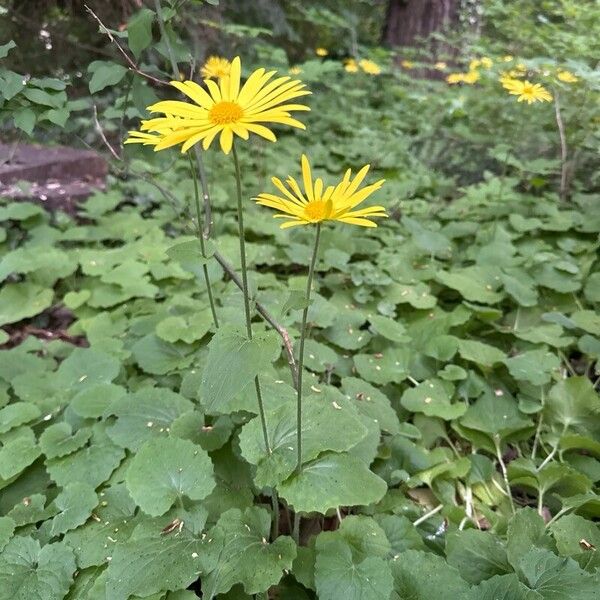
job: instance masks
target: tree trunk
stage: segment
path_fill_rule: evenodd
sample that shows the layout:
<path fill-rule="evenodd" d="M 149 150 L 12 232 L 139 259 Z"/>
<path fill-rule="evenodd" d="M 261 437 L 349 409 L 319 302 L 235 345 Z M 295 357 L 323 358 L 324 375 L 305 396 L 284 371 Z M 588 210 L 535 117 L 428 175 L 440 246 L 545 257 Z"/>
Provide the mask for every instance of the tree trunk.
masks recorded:
<path fill-rule="evenodd" d="M 457 23 L 460 4 L 460 0 L 389 0 L 383 34 L 383 42 L 390 46 L 415 46 L 419 44 L 419 40 L 425 38 L 430 34 Z"/>

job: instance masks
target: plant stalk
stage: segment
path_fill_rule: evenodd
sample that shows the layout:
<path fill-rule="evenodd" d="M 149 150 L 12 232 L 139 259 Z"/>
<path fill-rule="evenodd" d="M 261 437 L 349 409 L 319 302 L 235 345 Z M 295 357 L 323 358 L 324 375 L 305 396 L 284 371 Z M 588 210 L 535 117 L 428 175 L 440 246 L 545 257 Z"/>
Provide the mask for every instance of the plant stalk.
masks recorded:
<path fill-rule="evenodd" d="M 305 300 L 305 305 L 303 310 L 299 351 L 298 364 L 297 406 L 297 458 L 296 473 L 299 474 L 302 468 L 302 384 L 303 370 L 304 352 L 306 333 L 307 318 L 309 307 L 315 267 L 318 253 L 321 229 L 321 223 L 317 223 L 314 246 L 308 273 Z"/>
<path fill-rule="evenodd" d="M 244 301 L 244 305 L 247 335 L 249 340 L 252 340 L 252 332 L 250 306 L 250 301 L 248 287 L 247 269 L 245 245 L 245 235 L 244 226 L 240 167 L 235 142 L 232 147 L 232 151 L 235 168 L 236 187 L 237 195 L 237 213 L 239 233 L 240 256 L 242 276 L 242 290 Z M 266 448 L 268 454 L 272 454 L 267 427 L 263 399 L 258 374 L 254 379 L 259 410 L 259 414 Z"/>
<path fill-rule="evenodd" d="M 218 319 L 208 271 L 208 267 L 206 263 L 207 256 L 200 207 L 199 191 L 195 168 L 191 156 L 189 156 L 190 170 L 191 170 L 194 187 L 194 194 L 196 217 L 197 222 L 196 224 L 197 236 L 199 240 L 202 256 L 205 259 L 202 266 L 212 315 L 215 328 L 219 329 L 219 323 Z"/>

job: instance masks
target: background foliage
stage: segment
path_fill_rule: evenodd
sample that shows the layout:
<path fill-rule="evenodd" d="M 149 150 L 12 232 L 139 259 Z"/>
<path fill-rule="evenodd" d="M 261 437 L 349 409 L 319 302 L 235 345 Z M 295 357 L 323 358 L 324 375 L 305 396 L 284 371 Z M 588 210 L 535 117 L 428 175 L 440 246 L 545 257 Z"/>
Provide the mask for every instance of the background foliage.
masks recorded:
<path fill-rule="evenodd" d="M 600 374 L 598 144 L 598 3 L 571 0 L 483 2 L 478 31 L 446 32 L 444 43 L 394 50 L 377 46 L 386 7 L 380 2 L 272 2 L 211 4 L 171 0 L 163 4 L 166 38 L 159 31 L 154 5 L 89 3 L 104 28 L 77 3 L 44 3 L 36 37 L 24 32 L 32 13 L 21 3 L 4 2 L 0 117 L 5 138 L 93 146 L 112 160 L 108 189 L 89 198 L 75 215 L 45 212 L 38 204 L 1 200 L 0 321 L 0 558 L 0 599 L 247 598 L 267 592 L 280 599 L 407 598 L 594 600 L 599 588 Z M 295 390 L 279 340 L 257 315 L 255 345 L 237 353 L 236 326 L 243 324 L 242 295 L 213 259 L 208 263 L 224 331 L 214 332 L 189 210 L 193 189 L 187 160 L 172 153 L 120 146 L 126 130 L 146 115 L 145 107 L 167 93 L 157 81 L 170 79 L 169 48 L 186 78 L 210 54 L 243 55 L 245 65 L 299 70 L 313 92 L 306 133 L 279 132 L 277 145 L 256 140 L 241 153 L 247 198 L 269 188 L 269 177 L 296 174 L 299 154 L 306 151 L 325 178 L 369 162 L 387 181 L 378 198 L 392 216 L 373 231 L 324 228 L 307 344 L 305 470 L 294 477 Z M 247 200 L 247 226 L 252 288 L 257 300 L 297 339 L 312 236 L 306 231 L 281 232 L 267 212 Z M 214 246 L 238 269 L 232 163 L 219 153 L 205 153 L 214 213 Z M 552 91 L 559 104 L 519 104 L 502 89 L 497 77 L 518 64 Z M 250 382 L 260 372 L 275 452 L 265 456 Z M 449 86 L 443 78 L 485 55 L 494 61 L 474 85 Z M 370 58 L 381 64 L 381 75 L 346 72 L 344 58 Z M 269 489 L 276 487 L 281 498 L 280 530 L 273 532 Z M 294 510 L 304 512 L 299 546 L 290 537 Z M 562 154 L 556 111 L 564 128 L 567 152 Z M 556 79 L 561 68 L 578 78 L 571 84 Z M 328 48 L 328 57 L 315 57 L 315 46 Z"/>

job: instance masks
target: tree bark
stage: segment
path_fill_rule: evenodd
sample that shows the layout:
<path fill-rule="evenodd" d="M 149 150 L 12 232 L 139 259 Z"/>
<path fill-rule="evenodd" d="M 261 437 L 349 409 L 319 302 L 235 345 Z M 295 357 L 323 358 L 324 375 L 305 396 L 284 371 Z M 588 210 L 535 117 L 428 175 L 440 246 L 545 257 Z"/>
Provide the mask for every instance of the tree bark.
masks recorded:
<path fill-rule="evenodd" d="M 418 46 L 420 40 L 428 37 L 431 33 L 442 30 L 447 27 L 457 23 L 460 4 L 460 0 L 389 0 L 383 34 L 383 42 L 390 46 Z"/>

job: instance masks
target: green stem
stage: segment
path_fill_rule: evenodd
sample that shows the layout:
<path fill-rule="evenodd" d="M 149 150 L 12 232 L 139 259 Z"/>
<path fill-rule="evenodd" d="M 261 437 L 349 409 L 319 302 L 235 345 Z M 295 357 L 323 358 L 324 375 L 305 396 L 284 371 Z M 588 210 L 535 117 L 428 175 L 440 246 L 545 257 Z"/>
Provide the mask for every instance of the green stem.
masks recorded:
<path fill-rule="evenodd" d="M 202 266 L 210 305 L 212 315 L 215 328 L 219 329 L 219 324 L 211 285 L 208 271 L 208 267 L 206 263 L 207 256 L 205 244 L 204 233 L 201 215 L 198 183 L 194 164 L 190 155 L 189 158 L 190 166 L 194 187 L 194 192 L 195 206 L 197 225 L 197 236 L 199 240 L 202 256 L 205 259 Z"/>
<path fill-rule="evenodd" d="M 277 492 L 274 488 L 271 493 L 272 508 L 273 512 L 272 532 L 271 536 L 272 542 L 278 537 L 279 533 L 279 524 L 280 520 L 279 515 L 279 505 Z"/>
<path fill-rule="evenodd" d="M 507 470 L 506 465 L 503 459 L 502 454 L 499 438 L 495 437 L 494 439 L 494 443 L 496 451 L 496 455 L 500 465 L 507 496 L 509 500 L 511 508 L 511 511 L 514 515 L 516 511 L 508 478 Z"/>
<path fill-rule="evenodd" d="M 303 372 L 304 350 L 306 334 L 307 317 L 308 313 L 316 261 L 318 253 L 321 229 L 321 224 L 317 222 L 314 247 L 308 274 L 307 281 L 305 301 L 305 305 L 303 310 L 300 342 L 298 364 L 297 408 L 297 460 L 296 473 L 300 473 L 302 466 L 302 380 Z"/>
<path fill-rule="evenodd" d="M 300 514 L 297 512 L 295 512 L 294 515 L 292 532 L 292 536 L 298 546 L 300 543 Z"/>
<path fill-rule="evenodd" d="M 235 144 L 233 144 L 232 148 L 235 170 L 237 197 L 237 213 L 239 233 L 240 256 L 242 275 L 242 286 L 247 334 L 249 339 L 252 340 L 252 332 L 250 306 L 250 301 L 248 288 L 247 269 L 245 245 L 245 236 L 243 216 L 242 194 L 241 183 L 241 172 Z M 263 435 L 266 449 L 268 454 L 272 454 L 267 427 L 264 406 L 258 374 L 255 378 L 255 386 Z"/>

